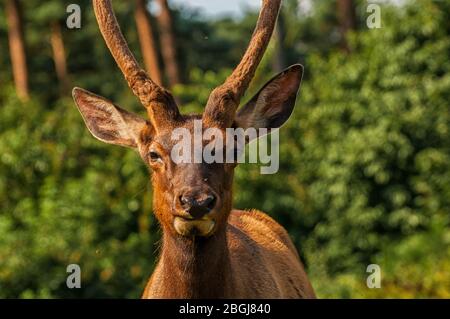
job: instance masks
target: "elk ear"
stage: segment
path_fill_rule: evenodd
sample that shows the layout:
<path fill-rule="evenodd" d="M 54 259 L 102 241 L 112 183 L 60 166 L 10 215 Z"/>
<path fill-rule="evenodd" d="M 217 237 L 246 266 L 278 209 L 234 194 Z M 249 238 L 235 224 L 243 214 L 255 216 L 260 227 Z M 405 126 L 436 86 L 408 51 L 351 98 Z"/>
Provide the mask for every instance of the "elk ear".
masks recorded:
<path fill-rule="evenodd" d="M 236 113 L 234 126 L 246 129 L 251 127 L 256 129 L 263 128 L 267 128 L 269 133 L 271 129 L 281 127 L 288 119 L 292 113 L 295 105 L 296 98 L 300 85 L 303 73 L 303 66 L 299 64 L 291 66 L 277 75 L 265 84 L 263 88 L 246 104 Z"/>
<path fill-rule="evenodd" d="M 123 109 L 113 104 L 113 103 L 102 97 L 80 88 L 74 88 L 72 93 L 76 104 L 82 116 L 87 127 L 93 136 L 102 141 L 108 143 L 136 148 L 138 145 L 141 132 L 148 123 L 143 119 L 138 116 Z"/>

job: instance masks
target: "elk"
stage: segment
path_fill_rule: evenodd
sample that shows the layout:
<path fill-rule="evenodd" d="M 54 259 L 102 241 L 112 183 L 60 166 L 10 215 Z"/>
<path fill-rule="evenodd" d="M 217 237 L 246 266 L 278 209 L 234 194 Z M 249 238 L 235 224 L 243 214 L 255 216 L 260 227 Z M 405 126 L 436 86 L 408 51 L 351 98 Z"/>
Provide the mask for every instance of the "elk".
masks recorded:
<path fill-rule="evenodd" d="M 279 11 L 281 0 L 263 0 L 257 24 L 247 49 L 240 62 L 225 82 L 212 91 L 202 114 L 182 115 L 171 93 L 155 83 L 139 65 L 127 45 L 114 14 L 110 0 L 93 0 L 93 7 L 102 36 L 131 89 L 146 109 L 148 116 L 146 120 L 121 108 L 104 98 L 79 88 L 73 88 L 74 100 L 91 134 L 103 142 L 135 148 L 149 168 L 153 189 L 153 201 L 154 213 L 162 230 L 161 249 L 157 265 L 143 292 L 142 298 L 316 298 L 313 289 L 308 279 L 297 251 L 286 230 L 266 214 L 256 210 L 245 211 L 232 209 L 232 188 L 235 163 L 175 163 L 169 155 L 174 142 L 170 137 L 171 131 L 177 128 L 184 128 L 192 132 L 194 120 L 200 120 L 204 128 L 213 127 L 222 131 L 231 127 L 255 127 L 278 128 L 287 121 L 293 110 L 303 74 L 303 67 L 299 64 L 291 66 L 271 79 L 258 93 L 238 110 L 239 104 L 269 43 Z"/>

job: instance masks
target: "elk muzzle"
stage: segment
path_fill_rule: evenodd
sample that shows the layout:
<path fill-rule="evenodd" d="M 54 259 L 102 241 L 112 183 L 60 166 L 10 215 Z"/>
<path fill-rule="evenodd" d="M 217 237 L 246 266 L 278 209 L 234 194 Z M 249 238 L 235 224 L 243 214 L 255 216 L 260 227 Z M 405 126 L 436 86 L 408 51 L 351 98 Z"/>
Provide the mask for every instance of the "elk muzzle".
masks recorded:
<path fill-rule="evenodd" d="M 184 194 L 179 196 L 179 200 L 184 210 L 191 216 L 195 219 L 200 219 L 213 210 L 216 202 L 216 196 L 213 194 L 202 194 L 195 196 L 188 194 Z"/>
<path fill-rule="evenodd" d="M 193 189 L 181 192 L 176 197 L 175 207 L 177 212 L 174 218 L 174 227 L 178 234 L 185 236 L 207 236 L 211 235 L 215 227 L 216 223 L 214 216 L 214 209 L 217 203 L 217 197 L 213 192 Z"/>

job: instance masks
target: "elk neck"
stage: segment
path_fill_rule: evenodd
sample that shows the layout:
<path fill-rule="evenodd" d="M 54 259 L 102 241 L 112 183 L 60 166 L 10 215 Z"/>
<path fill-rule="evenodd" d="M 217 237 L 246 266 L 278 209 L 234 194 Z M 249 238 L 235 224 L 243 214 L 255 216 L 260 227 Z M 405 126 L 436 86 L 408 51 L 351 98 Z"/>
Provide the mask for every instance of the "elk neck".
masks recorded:
<path fill-rule="evenodd" d="M 166 287 L 171 287 L 171 289 L 177 297 L 186 298 L 223 298 L 230 285 L 230 276 L 231 272 L 225 227 L 210 237 L 206 238 L 201 237 L 187 238 L 163 232 L 162 245 L 162 249 L 159 262 L 163 265 L 162 269 Z"/>

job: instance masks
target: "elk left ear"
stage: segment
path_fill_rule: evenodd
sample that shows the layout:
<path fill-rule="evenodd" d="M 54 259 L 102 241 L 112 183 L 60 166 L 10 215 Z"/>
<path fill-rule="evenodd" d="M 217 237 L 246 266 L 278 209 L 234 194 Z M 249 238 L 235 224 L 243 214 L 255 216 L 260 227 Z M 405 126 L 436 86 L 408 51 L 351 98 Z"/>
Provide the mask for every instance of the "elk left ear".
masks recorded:
<path fill-rule="evenodd" d="M 270 133 L 271 129 L 280 127 L 288 120 L 294 109 L 297 93 L 299 89 L 303 73 L 303 66 L 299 64 L 291 66 L 277 75 L 265 84 L 263 88 L 245 105 L 237 112 L 234 123 L 234 127 L 239 127 L 245 129 L 252 127 L 256 129 L 263 128 L 267 128 Z"/>
<path fill-rule="evenodd" d="M 138 116 L 119 107 L 108 100 L 102 97 L 80 88 L 73 88 L 73 97 L 87 127 L 93 136 L 103 142 L 113 144 L 134 148 L 138 148 L 140 133 L 148 125 L 146 121 Z"/>

